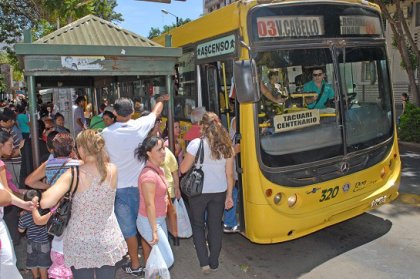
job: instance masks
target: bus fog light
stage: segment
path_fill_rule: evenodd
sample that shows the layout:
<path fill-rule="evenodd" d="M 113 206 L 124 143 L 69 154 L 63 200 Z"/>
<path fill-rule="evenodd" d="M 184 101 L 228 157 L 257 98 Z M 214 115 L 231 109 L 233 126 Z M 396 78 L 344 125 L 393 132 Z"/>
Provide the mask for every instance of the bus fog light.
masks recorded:
<path fill-rule="evenodd" d="M 282 197 L 281 193 L 277 193 L 274 197 L 273 200 L 274 198 L 274 203 L 277 204 L 279 204 L 282 198 Z"/>
<path fill-rule="evenodd" d="M 271 197 L 272 193 L 272 189 L 267 189 L 265 192 L 266 197 Z"/>
<path fill-rule="evenodd" d="M 295 194 L 291 195 L 288 198 L 288 205 L 289 207 L 293 207 L 296 204 L 297 200 L 297 195 Z"/>

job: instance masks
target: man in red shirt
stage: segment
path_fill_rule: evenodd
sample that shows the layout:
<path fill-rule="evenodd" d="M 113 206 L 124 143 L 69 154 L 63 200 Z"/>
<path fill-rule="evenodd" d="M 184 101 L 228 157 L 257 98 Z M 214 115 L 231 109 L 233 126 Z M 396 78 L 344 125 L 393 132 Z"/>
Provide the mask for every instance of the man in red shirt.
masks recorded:
<path fill-rule="evenodd" d="M 200 125 L 200 120 L 201 122 L 203 116 L 206 111 L 204 107 L 197 107 L 192 110 L 190 117 L 192 124 L 191 128 L 185 133 L 184 138 L 185 141 L 190 141 L 194 139 L 198 138 L 201 136 Z"/>

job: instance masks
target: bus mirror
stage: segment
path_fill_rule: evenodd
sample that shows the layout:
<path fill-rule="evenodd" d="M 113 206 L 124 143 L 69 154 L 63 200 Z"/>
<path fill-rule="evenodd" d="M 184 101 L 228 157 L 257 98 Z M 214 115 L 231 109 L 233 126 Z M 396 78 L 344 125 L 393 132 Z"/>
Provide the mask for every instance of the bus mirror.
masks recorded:
<path fill-rule="evenodd" d="M 369 67 L 370 83 L 372 85 L 374 85 L 376 82 L 377 75 L 376 70 L 376 65 L 374 61 L 370 61 L 369 63 Z"/>
<path fill-rule="evenodd" d="M 237 99 L 239 103 L 243 103 L 258 102 L 260 98 L 259 92 L 257 86 L 258 85 L 257 78 L 257 72 L 255 62 L 254 60 L 243 60 L 241 61 L 235 61 L 233 70 L 235 86 L 236 94 Z"/>

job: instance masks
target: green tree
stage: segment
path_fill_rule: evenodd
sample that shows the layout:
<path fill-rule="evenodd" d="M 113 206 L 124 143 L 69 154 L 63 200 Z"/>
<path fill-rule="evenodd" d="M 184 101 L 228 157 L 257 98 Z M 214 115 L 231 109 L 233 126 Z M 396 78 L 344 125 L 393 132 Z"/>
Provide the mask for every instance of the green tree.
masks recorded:
<path fill-rule="evenodd" d="M 380 6 L 381 10 L 393 33 L 394 44 L 400 53 L 402 61 L 402 65 L 407 74 L 409 81 L 409 90 L 413 97 L 413 103 L 418 106 L 420 105 L 420 89 L 416 82 L 416 78 L 420 81 L 420 53 L 412 33 L 410 31 L 409 26 L 403 12 L 402 7 L 403 0 L 370 0 Z M 416 74 L 416 68 L 417 72 L 417 77 Z"/>
<path fill-rule="evenodd" d="M 17 38 L 20 38 L 24 29 L 28 28 L 32 28 L 39 19 L 41 15 L 37 5 L 39 4 L 37 0 L 32 1 L 22 0 L 0 0 L 0 43 L 7 44 L 11 44 L 15 43 Z"/>
<path fill-rule="evenodd" d="M 124 21 L 121 13 L 117 13 L 114 11 L 117 6 L 117 1 L 115 0 L 105 0 L 100 1 L 95 1 L 94 5 L 93 6 L 93 11 L 95 15 L 105 20 L 112 22 L 120 22 Z"/>
<path fill-rule="evenodd" d="M 5 82 L 5 78 L 3 74 L 0 74 L 0 93 L 2 93 L 6 90 L 7 86 Z"/>
<path fill-rule="evenodd" d="M 0 33 L 0 43 L 11 44 L 15 43 L 22 35 L 24 29 L 32 28 L 34 32 L 34 39 L 37 39 L 51 32 L 80 18 L 89 14 L 93 14 L 108 21 L 123 21 L 122 15 L 114 11 L 117 5 L 116 0 L 21 0 L 0 0 Z"/>
<path fill-rule="evenodd" d="M 151 39 L 159 36 L 163 33 L 162 32 L 159 28 L 151 27 L 151 28 L 149 32 L 148 38 Z"/>
<path fill-rule="evenodd" d="M 180 26 L 185 24 L 191 21 L 192 20 L 188 18 L 184 19 L 180 18 L 179 20 L 178 18 L 178 26 L 174 23 L 171 25 L 164 25 L 161 31 L 159 28 L 155 27 L 151 27 L 151 28 L 149 31 L 148 39 L 152 39 L 166 33 L 170 30 Z"/>
<path fill-rule="evenodd" d="M 400 123 L 398 131 L 398 135 L 400 139 L 404 141 L 415 142 L 420 143 L 420 107 L 414 105 L 408 102 L 404 114 L 400 118 Z"/>

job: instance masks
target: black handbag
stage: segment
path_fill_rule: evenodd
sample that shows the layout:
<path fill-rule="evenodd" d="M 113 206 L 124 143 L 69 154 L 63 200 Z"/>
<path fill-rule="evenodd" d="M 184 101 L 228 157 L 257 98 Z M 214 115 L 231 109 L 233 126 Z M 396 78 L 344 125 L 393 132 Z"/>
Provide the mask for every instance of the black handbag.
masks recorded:
<path fill-rule="evenodd" d="M 60 202 L 60 203 L 56 210 L 50 218 L 47 224 L 47 230 L 49 234 L 60 237 L 63 233 L 66 226 L 67 226 L 71 216 L 72 200 L 78 187 L 79 179 L 79 168 L 77 165 L 76 167 L 72 166 L 71 169 L 71 178 L 70 189 L 66 193 Z M 76 168 L 76 183 L 73 191 L 72 191 L 74 179 L 74 168 Z"/>
<path fill-rule="evenodd" d="M 182 192 L 189 198 L 201 195 L 203 187 L 204 177 L 204 173 L 202 169 L 202 165 L 204 160 L 204 152 L 203 139 L 201 139 L 199 147 L 196 154 L 194 164 L 192 168 L 182 177 L 180 183 Z M 200 161 L 200 165 L 201 166 L 197 167 L 198 158 Z"/>

